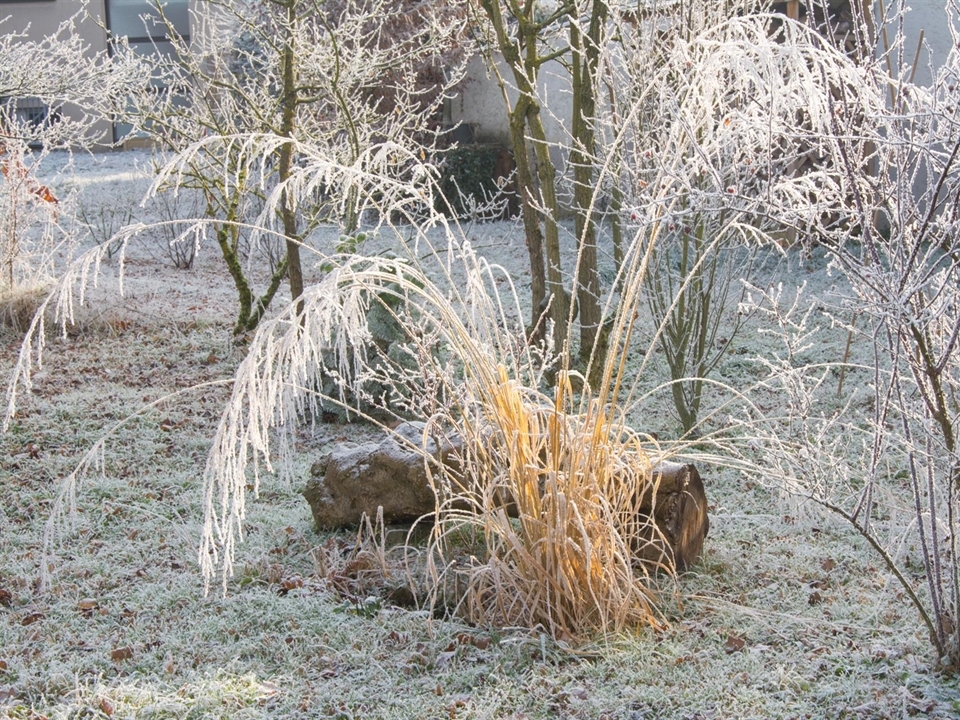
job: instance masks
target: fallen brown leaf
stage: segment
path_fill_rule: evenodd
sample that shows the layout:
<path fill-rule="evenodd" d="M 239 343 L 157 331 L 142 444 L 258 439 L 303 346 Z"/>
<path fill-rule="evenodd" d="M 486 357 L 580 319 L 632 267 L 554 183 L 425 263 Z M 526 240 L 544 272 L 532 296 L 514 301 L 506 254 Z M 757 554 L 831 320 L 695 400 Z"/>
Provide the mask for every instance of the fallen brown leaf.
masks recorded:
<path fill-rule="evenodd" d="M 395 630 L 392 630 L 387 636 L 385 640 L 387 645 L 401 645 L 407 643 L 407 637 Z"/>
<path fill-rule="evenodd" d="M 133 647 L 125 646 L 112 650 L 110 657 L 114 662 L 118 662 L 131 659 L 134 654 Z"/>
<path fill-rule="evenodd" d="M 741 651 L 745 646 L 745 640 L 731 633 L 728 637 L 724 646 L 724 651 L 728 654 L 730 654 Z"/>
<path fill-rule="evenodd" d="M 279 594 L 285 595 L 292 590 L 302 588 L 304 584 L 302 577 L 298 575 L 293 575 L 291 576 L 285 577 L 281 580 L 280 585 Z"/>
<path fill-rule="evenodd" d="M 477 636 L 466 633 L 461 633 L 457 635 L 457 642 L 462 645 L 472 645 L 480 650 L 484 650 L 488 648 L 492 642 L 489 637 Z"/>
<path fill-rule="evenodd" d="M 45 618 L 45 614 L 37 612 L 27 614 L 22 620 L 21 623 L 22 626 L 28 626 L 33 624 Z"/>

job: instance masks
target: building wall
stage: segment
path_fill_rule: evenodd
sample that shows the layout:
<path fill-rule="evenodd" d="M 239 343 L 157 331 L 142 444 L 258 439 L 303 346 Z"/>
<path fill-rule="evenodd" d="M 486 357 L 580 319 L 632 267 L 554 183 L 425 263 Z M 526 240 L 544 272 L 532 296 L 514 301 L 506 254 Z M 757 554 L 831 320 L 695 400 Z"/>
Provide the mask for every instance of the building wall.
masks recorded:
<path fill-rule="evenodd" d="M 0 18 L 6 18 L 0 26 L 0 31 L 7 33 L 25 33 L 25 40 L 37 42 L 46 37 L 56 34 L 62 23 L 77 13 L 79 4 L 76 0 L 35 0 L 31 2 L 13 2 L 9 0 L 0 0 Z M 106 33 L 90 16 L 77 21 L 76 28 L 92 55 L 107 49 Z M 89 14 L 103 23 L 104 14 L 104 0 L 89 0 Z M 94 132 L 97 137 L 103 137 L 108 141 L 112 141 L 112 125 L 106 121 L 96 123 Z M 80 111 L 76 108 L 68 105 L 61 108 L 62 115 L 76 116 Z"/>
<path fill-rule="evenodd" d="M 476 142 L 510 145 L 509 130 L 503 96 L 495 76 L 488 71 L 485 60 L 477 55 L 468 61 L 466 84 L 462 92 L 451 101 L 451 120 L 472 126 Z M 558 116 L 545 115 L 543 121 L 548 138 L 558 141 L 563 131 L 561 118 L 569 116 L 572 106 L 569 90 L 569 74 L 558 62 L 552 61 L 543 66 L 539 75 L 538 92 L 540 98 L 556 112 Z M 498 63 L 500 74 L 511 84 L 512 76 L 506 64 L 501 59 Z M 511 105 L 516 101 L 517 94 L 511 86 L 509 94 Z"/>
<path fill-rule="evenodd" d="M 945 5 L 945 0 L 910 0 L 903 20 L 905 40 L 903 49 L 904 63 L 913 64 L 922 29 L 924 44 L 917 67 L 915 82 L 925 86 L 931 82 L 934 72 L 945 63 L 953 47 L 953 39 L 950 31 L 953 18 L 949 18 Z"/>
<path fill-rule="evenodd" d="M 89 0 L 86 14 L 80 13 L 81 5 L 77 0 L 34 0 L 28 1 L 0 0 L 0 18 L 8 18 L 0 26 L 0 32 L 24 33 L 27 40 L 38 41 L 57 33 L 62 23 L 76 15 L 75 26 L 91 56 L 108 49 L 106 25 L 110 27 L 115 35 L 126 37 L 134 48 L 146 53 L 172 51 L 172 45 L 165 40 L 165 32 L 162 25 L 145 24 L 140 16 L 150 12 L 151 6 L 149 0 Z M 177 32 L 185 36 L 190 33 L 190 10 L 195 6 L 196 0 L 163 0 L 167 17 L 173 24 Z M 112 143 L 116 137 L 121 137 L 129 128 L 102 121 L 97 123 L 93 131 L 94 136 L 107 144 Z M 77 115 L 79 110 L 66 106 L 59 109 L 63 115 Z M 125 140 L 125 146 L 143 144 L 138 138 Z"/>
<path fill-rule="evenodd" d="M 26 31 L 29 39 L 38 40 L 55 33 L 62 22 L 68 19 L 77 12 L 80 5 L 76 0 L 34 0 L 26 2 L 18 2 L 10 0 L 0 0 L 0 18 L 8 18 L 0 27 L 5 33 Z M 92 53 L 106 49 L 106 34 L 92 19 L 88 18 L 80 22 L 77 27 L 86 42 L 90 43 Z M 104 0 L 89 0 L 89 13 L 102 21 L 104 10 Z"/>

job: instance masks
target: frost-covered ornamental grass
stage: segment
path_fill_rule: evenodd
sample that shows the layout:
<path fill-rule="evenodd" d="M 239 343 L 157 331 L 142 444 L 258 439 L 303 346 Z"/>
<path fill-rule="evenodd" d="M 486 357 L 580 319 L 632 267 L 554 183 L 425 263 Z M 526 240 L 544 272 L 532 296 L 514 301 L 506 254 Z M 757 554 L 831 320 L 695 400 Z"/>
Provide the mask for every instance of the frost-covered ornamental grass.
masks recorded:
<path fill-rule="evenodd" d="M 399 140 L 370 141 L 344 162 L 327 142 L 282 130 L 209 133 L 182 150 L 160 175 L 181 187 L 186 162 L 228 149 L 240 175 L 279 159 L 279 185 L 266 187 L 258 225 L 281 217 L 288 245 L 298 237 L 291 201 L 332 194 L 348 204 L 346 232 L 370 218 L 377 238 L 310 236 L 321 252 L 316 284 L 292 307 L 264 320 L 243 354 L 227 342 L 221 273 L 202 259 L 190 273 L 172 274 L 145 251 L 147 225 L 137 225 L 73 262 L 50 299 L 73 324 L 55 344 L 34 324 L 14 367 L 4 440 L 23 500 L 12 505 L 0 599 L 13 621 L 5 627 L 3 701 L 11 713 L 78 714 L 80 703 L 101 714 L 250 714 L 620 716 L 946 715 L 957 712 L 958 568 L 956 400 L 960 387 L 957 228 L 959 147 L 952 97 L 959 55 L 953 55 L 932 89 L 888 93 L 898 82 L 892 62 L 881 76 L 869 53 L 848 58 L 792 22 L 772 41 L 769 17 L 736 17 L 675 37 L 648 75 L 610 76 L 627 101 L 597 157 L 617 220 L 596 249 L 615 266 L 607 290 L 580 297 L 581 325 L 607 339 L 574 353 L 559 268 L 593 266 L 593 244 L 582 231 L 578 251 L 563 253 L 555 221 L 546 223 L 559 365 L 545 371 L 523 325 L 527 289 L 515 226 L 464 228 L 434 214 L 434 157 Z M 345 405 L 350 398 L 403 410 L 465 440 L 466 470 L 454 522 L 478 522 L 485 545 L 443 558 L 428 586 L 467 566 L 469 591 L 452 616 L 396 607 L 365 574 L 400 573 L 352 536 L 314 537 L 296 492 L 312 463 L 330 444 L 364 438 L 371 428 L 317 424 L 317 401 Z M 629 559 L 632 491 L 662 454 L 696 460 L 707 480 L 714 526 L 702 564 L 684 576 L 635 574 Z M 651 274 L 671 272 L 671 256 L 651 261 L 678 236 L 697 237 L 697 265 L 713 274 L 711 257 L 776 246 L 771 235 L 785 229 L 812 240 L 758 265 L 742 303 L 725 307 L 689 269 L 653 315 L 684 317 L 688 300 L 713 309 L 712 329 L 697 336 L 699 360 L 685 366 L 677 323 L 651 321 L 640 302 Z M 690 398 L 680 443 L 668 396 L 679 366 L 690 367 L 702 384 Z M 203 578 L 222 564 L 225 594 L 206 600 L 191 562 L 198 536 Z M 389 348 L 374 342 L 371 306 L 404 338 Z M 125 261 L 127 300 L 94 285 Z M 722 320 L 741 310 L 754 316 L 750 328 L 733 335 Z M 198 250 L 216 222 L 207 219 L 188 228 Z M 517 501 L 516 523 L 494 501 L 499 491 Z M 433 539 L 458 541 L 441 511 Z M 288 461 L 286 479 L 272 476 L 276 459 Z"/>
<path fill-rule="evenodd" d="M 900 588 L 863 540 L 837 521 L 764 489 L 761 478 L 701 465 L 712 508 L 704 561 L 678 580 L 682 603 L 666 603 L 666 627 L 626 631 L 571 648 L 535 630 L 493 630 L 381 603 L 353 604 L 334 593 L 317 571 L 310 552 L 329 538 L 315 532 L 298 484 L 331 443 L 365 437 L 364 427 L 336 425 L 297 432 L 294 481 L 265 483 L 258 500 L 251 502 L 228 593 L 205 596 L 195 555 L 203 516 L 200 478 L 227 391 L 226 386 L 189 387 L 231 378 L 241 357 L 229 341 L 232 315 L 230 278 L 203 253 L 193 271 L 176 271 L 162 255 L 133 254 L 124 299 L 111 292 L 66 340 L 50 340 L 43 367 L 0 448 L 6 494 L 0 512 L 0 717 L 210 717 L 503 718 L 960 717 L 958 681 L 934 674 L 930 642 Z M 764 277 L 783 279 L 785 289 L 806 283 L 800 302 L 814 306 L 808 324 L 824 329 L 802 353 L 808 361 L 834 361 L 844 354 L 846 332 L 832 329 L 825 314 L 844 286 L 819 255 L 790 254 Z M 61 479 L 112 423 L 174 391 L 181 393 L 125 425 L 104 446 L 103 471 L 89 474 L 77 496 L 78 518 L 48 558 L 52 582 L 48 592 L 39 591 L 43 531 Z M 759 376 L 755 357 L 776 347 L 762 322 L 736 337 L 719 367 L 719 378 L 742 388 Z M 470 236 L 481 254 L 521 268 L 526 251 L 512 225 L 474 227 Z M 668 438 L 677 429 L 668 389 L 650 396 L 636 426 Z M 16 335 L 4 334 L 0 369 L 8 373 L 16 360 Z M 669 376 L 654 352 L 649 386 Z M 873 352 L 867 341 L 855 341 L 854 360 Z M 847 388 L 864 383 L 864 376 L 846 376 Z M 709 413 L 707 429 L 726 421 Z"/>

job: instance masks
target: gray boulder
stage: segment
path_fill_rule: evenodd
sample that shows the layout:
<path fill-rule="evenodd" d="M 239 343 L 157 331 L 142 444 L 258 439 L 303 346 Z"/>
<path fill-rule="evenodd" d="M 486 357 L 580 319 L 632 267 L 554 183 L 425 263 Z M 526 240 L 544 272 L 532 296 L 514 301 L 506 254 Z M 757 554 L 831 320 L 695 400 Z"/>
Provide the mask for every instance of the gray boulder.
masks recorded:
<path fill-rule="evenodd" d="M 339 446 L 313 466 L 304 492 L 318 529 L 332 529 L 356 526 L 365 512 L 371 519 L 376 518 L 378 506 L 383 508 L 383 519 L 386 524 L 411 522 L 436 510 L 436 497 L 429 481 L 425 462 L 444 463 L 457 448 L 450 441 L 423 437 L 425 425 L 419 422 L 404 422 L 380 441 Z"/>

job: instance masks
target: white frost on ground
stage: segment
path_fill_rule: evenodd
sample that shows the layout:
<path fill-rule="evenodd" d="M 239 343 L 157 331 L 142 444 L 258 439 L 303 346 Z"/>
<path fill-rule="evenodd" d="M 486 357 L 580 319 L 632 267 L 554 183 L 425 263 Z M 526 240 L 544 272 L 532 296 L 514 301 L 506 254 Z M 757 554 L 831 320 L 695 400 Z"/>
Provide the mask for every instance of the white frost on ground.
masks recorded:
<path fill-rule="evenodd" d="M 190 391 L 198 382 L 229 379 L 241 355 L 230 341 L 234 291 L 214 247 L 204 248 L 193 270 L 175 270 L 155 242 L 130 250 L 123 299 L 104 284 L 92 319 L 81 332 L 50 342 L 43 371 L 8 435 L 0 436 L 0 469 L 6 490 L 0 516 L 0 717 L 74 717 L 601 718 L 627 720 L 662 718 L 960 717 L 960 686 L 932 672 L 931 651 L 915 612 L 865 543 L 845 526 L 765 489 L 760 481 L 718 468 L 704 468 L 712 524 L 703 562 L 663 594 L 671 624 L 661 632 L 642 630 L 571 652 L 536 633 L 475 628 L 392 607 L 363 613 L 329 593 L 314 567 L 310 550 L 326 540 L 312 529 L 309 512 L 296 486 L 269 482 L 251 509 L 229 595 L 204 597 L 195 557 L 202 515 L 199 481 L 211 435 L 227 392 L 225 385 Z M 105 446 L 103 472 L 91 474 L 78 495 L 78 517 L 49 558 L 55 583 L 49 593 L 40 591 L 41 533 L 59 481 L 106 427 L 171 391 L 183 392 L 121 429 Z M 109 205 L 138 199 L 147 188 L 148 154 L 131 153 L 78 158 L 58 182 L 73 182 L 85 202 Z M 821 255 L 790 252 L 762 281 L 806 286 L 803 295 L 826 309 L 843 293 Z M 513 223 L 470 228 L 472 244 L 524 280 L 525 248 Z M 756 380 L 755 353 L 773 350 L 755 326 L 731 342 L 718 374 L 731 385 Z M 356 431 L 336 425 L 317 437 L 306 430 L 297 437 L 301 477 L 326 446 Z M 675 424 L 665 392 L 643 406 L 644 429 L 669 434 Z M 818 313 L 826 332 L 808 351 L 811 358 L 840 359 L 846 335 Z M 8 333 L 0 347 L 0 370 L 10 371 L 17 339 Z"/>

